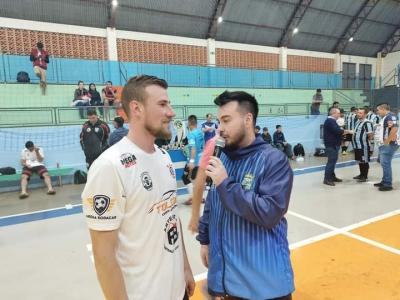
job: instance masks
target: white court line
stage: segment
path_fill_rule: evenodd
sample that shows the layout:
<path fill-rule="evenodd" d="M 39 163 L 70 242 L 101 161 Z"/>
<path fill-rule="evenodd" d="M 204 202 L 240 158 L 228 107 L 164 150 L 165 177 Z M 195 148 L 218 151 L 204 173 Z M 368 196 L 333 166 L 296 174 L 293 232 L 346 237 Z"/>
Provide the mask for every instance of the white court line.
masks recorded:
<path fill-rule="evenodd" d="M 75 204 L 75 205 L 67 204 L 65 206 L 42 210 L 33 211 L 25 213 L 15 214 L 5 216 L 1 216 L 0 219 L 5 219 L 7 218 L 21 216 L 28 215 L 45 212 L 48 212 L 62 209 L 72 209 L 73 207 L 82 206 L 82 204 Z M 66 208 L 66 207 L 68 205 L 70 207 L 68 208 Z"/>
<path fill-rule="evenodd" d="M 328 224 L 321 222 L 300 214 L 288 210 L 288 214 L 302 219 L 320 226 L 328 229 L 332 230 L 331 235 L 327 234 L 322 234 L 323 237 L 317 240 L 321 240 L 335 235 L 341 234 L 351 238 L 355 239 L 373 246 L 395 254 L 400 255 L 400 250 L 361 236 L 350 232 L 349 231 L 372 223 L 389 217 L 398 214 L 400 210 L 396 210 L 391 212 L 362 221 L 342 228 L 337 228 Z M 313 238 L 309 238 L 309 244 L 314 243 Z M 308 244 L 302 244 L 303 246 Z"/>

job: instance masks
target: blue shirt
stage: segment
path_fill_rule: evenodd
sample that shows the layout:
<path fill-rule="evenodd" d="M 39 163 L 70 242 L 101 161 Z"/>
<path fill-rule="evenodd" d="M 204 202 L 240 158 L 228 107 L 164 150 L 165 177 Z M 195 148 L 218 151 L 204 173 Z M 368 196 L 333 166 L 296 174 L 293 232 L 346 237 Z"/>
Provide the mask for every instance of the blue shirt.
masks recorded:
<path fill-rule="evenodd" d="M 191 152 L 194 146 L 196 152 L 194 166 L 198 166 L 203 150 L 204 146 L 204 137 L 202 131 L 198 128 L 196 128 L 188 133 L 187 137 L 188 143 L 188 152 L 189 150 L 188 157 L 188 161 L 190 158 Z"/>
<path fill-rule="evenodd" d="M 125 136 L 128 134 L 128 129 L 124 127 L 119 127 L 121 128 L 116 128 L 111 134 L 109 140 L 109 145 L 111 146 L 119 141 Z"/>
<path fill-rule="evenodd" d="M 293 173 L 286 157 L 282 152 L 265 143 L 259 135 L 250 146 L 233 151 L 224 150 L 221 159 L 229 176 L 217 188 L 212 188 L 208 194 L 203 214 L 199 224 L 199 234 L 197 238 L 201 244 L 209 245 L 208 288 L 212 295 L 219 296 L 227 294 L 246 299 L 270 299 L 284 296 L 293 292 L 294 286 L 287 234 L 287 222 L 284 216 L 288 208 L 293 179 Z"/>
<path fill-rule="evenodd" d="M 214 129 L 215 130 L 211 131 L 204 132 L 204 143 L 207 143 L 208 140 L 212 138 L 216 135 L 216 130 L 218 129 L 218 125 L 216 123 L 212 122 L 205 122 L 202 124 L 202 128 L 203 130 L 206 126 L 209 127 L 210 127 Z"/>

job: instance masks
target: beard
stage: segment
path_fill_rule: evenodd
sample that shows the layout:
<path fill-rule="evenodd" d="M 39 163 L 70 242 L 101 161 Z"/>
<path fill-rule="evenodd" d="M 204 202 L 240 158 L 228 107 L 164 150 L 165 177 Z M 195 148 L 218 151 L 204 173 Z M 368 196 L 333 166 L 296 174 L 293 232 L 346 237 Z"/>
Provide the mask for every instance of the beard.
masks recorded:
<path fill-rule="evenodd" d="M 243 139 L 245 138 L 246 134 L 245 129 L 241 127 L 237 133 L 233 136 L 227 137 L 226 142 L 225 149 L 230 152 L 233 151 L 234 151 L 240 148 L 240 144 Z"/>
<path fill-rule="evenodd" d="M 166 139 L 170 139 L 172 135 L 171 130 L 170 132 L 168 125 L 167 128 L 163 127 L 163 125 L 157 127 L 152 124 L 146 123 L 145 124 L 144 128 L 156 138 Z"/>

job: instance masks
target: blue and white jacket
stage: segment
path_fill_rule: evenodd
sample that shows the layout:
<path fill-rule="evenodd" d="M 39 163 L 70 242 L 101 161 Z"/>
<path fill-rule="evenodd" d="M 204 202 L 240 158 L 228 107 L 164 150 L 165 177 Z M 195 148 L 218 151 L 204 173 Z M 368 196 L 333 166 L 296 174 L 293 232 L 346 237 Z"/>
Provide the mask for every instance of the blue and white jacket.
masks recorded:
<path fill-rule="evenodd" d="M 224 151 L 220 157 L 229 175 L 217 188 L 212 188 L 208 195 L 203 214 L 200 220 L 198 240 L 204 245 L 209 245 L 209 255 L 208 286 L 210 294 L 217 296 L 229 295 L 249 299 L 261 300 L 275 298 L 287 295 L 294 291 L 293 273 L 291 265 L 287 236 L 287 222 L 284 216 L 288 208 L 293 180 L 293 173 L 286 157 L 282 152 L 265 143 L 260 136 L 249 146 L 232 152 Z"/>

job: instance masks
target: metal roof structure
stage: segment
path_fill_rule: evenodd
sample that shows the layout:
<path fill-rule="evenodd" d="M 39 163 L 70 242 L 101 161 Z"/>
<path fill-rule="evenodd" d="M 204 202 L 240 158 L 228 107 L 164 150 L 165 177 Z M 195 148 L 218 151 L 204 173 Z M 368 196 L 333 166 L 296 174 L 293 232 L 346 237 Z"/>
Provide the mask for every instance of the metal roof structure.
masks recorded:
<path fill-rule="evenodd" d="M 2 0 L 0 16 L 4 17 L 103 28 L 111 26 L 117 29 L 205 39 L 214 38 L 218 41 L 224 41 L 277 47 L 284 46 L 288 48 L 374 57 L 381 51 L 384 55 L 392 51 L 400 50 L 400 0 L 232 0 L 118 0 L 118 6 L 113 6 L 111 0 Z M 222 22 L 217 21 L 219 17 L 223 18 Z"/>

